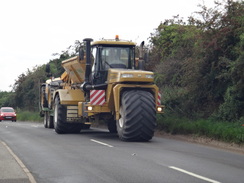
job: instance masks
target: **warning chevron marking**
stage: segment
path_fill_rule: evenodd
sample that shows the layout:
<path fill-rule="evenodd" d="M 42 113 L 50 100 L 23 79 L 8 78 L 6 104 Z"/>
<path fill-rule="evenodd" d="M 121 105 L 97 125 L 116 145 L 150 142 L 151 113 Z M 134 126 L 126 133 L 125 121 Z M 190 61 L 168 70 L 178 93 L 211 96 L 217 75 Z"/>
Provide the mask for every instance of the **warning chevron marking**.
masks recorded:
<path fill-rule="evenodd" d="M 158 92 L 158 100 L 157 101 L 158 105 L 161 105 L 161 94 L 162 93 Z"/>
<path fill-rule="evenodd" d="M 105 90 L 91 90 L 90 93 L 90 99 L 91 105 L 103 105 L 105 102 Z"/>

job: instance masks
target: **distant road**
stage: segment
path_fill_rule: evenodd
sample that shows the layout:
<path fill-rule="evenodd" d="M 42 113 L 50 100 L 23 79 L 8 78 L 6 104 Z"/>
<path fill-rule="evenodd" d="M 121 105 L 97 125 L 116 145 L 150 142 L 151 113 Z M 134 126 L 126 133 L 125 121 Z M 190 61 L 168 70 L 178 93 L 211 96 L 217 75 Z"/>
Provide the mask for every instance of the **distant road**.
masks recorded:
<path fill-rule="evenodd" d="M 51 129 L 45 129 L 42 124 L 37 123 L 21 122 L 14 123 L 10 122 L 0 122 L 0 140 L 5 142 L 22 161 L 32 174 L 38 183 L 138 183 L 202 183 L 206 182 L 221 183 L 244 183 L 244 155 L 200 145 L 170 139 L 158 138 L 154 137 L 150 142 L 123 142 L 118 139 L 117 135 L 109 134 L 108 131 L 100 129 L 94 129 L 83 131 L 79 134 L 74 134 L 58 135 Z"/>

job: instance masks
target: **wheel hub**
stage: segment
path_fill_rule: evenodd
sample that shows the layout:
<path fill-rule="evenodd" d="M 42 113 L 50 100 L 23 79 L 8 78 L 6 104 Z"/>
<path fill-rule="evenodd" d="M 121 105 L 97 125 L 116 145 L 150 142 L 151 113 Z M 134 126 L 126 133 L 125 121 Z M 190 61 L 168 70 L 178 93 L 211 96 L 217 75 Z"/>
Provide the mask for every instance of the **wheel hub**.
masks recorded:
<path fill-rule="evenodd" d="M 119 124 L 120 128 L 123 128 L 124 124 L 124 116 L 122 106 L 121 106 L 120 110 L 120 114 L 121 118 L 119 120 Z"/>

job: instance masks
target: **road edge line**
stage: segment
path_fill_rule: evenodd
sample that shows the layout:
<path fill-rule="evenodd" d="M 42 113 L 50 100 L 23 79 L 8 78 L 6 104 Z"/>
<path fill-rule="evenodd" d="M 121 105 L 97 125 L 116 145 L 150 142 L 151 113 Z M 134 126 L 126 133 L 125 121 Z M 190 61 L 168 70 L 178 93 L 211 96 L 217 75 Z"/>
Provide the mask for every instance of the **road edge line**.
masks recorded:
<path fill-rule="evenodd" d="M 37 183 L 34 177 L 28 169 L 24 164 L 18 157 L 5 142 L 1 141 L 0 141 L 9 152 L 17 162 L 23 170 L 27 176 L 30 182 L 31 183 Z"/>

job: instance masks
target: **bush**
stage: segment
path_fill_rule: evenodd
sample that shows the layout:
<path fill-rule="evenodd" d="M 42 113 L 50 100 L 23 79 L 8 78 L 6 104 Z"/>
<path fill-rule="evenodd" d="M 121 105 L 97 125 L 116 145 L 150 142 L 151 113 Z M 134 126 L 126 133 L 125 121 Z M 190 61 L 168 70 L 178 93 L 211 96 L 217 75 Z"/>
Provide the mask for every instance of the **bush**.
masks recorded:
<path fill-rule="evenodd" d="M 38 112 L 23 111 L 19 111 L 18 113 L 17 111 L 17 120 L 20 121 L 33 121 L 38 122 L 43 121 Z"/>

